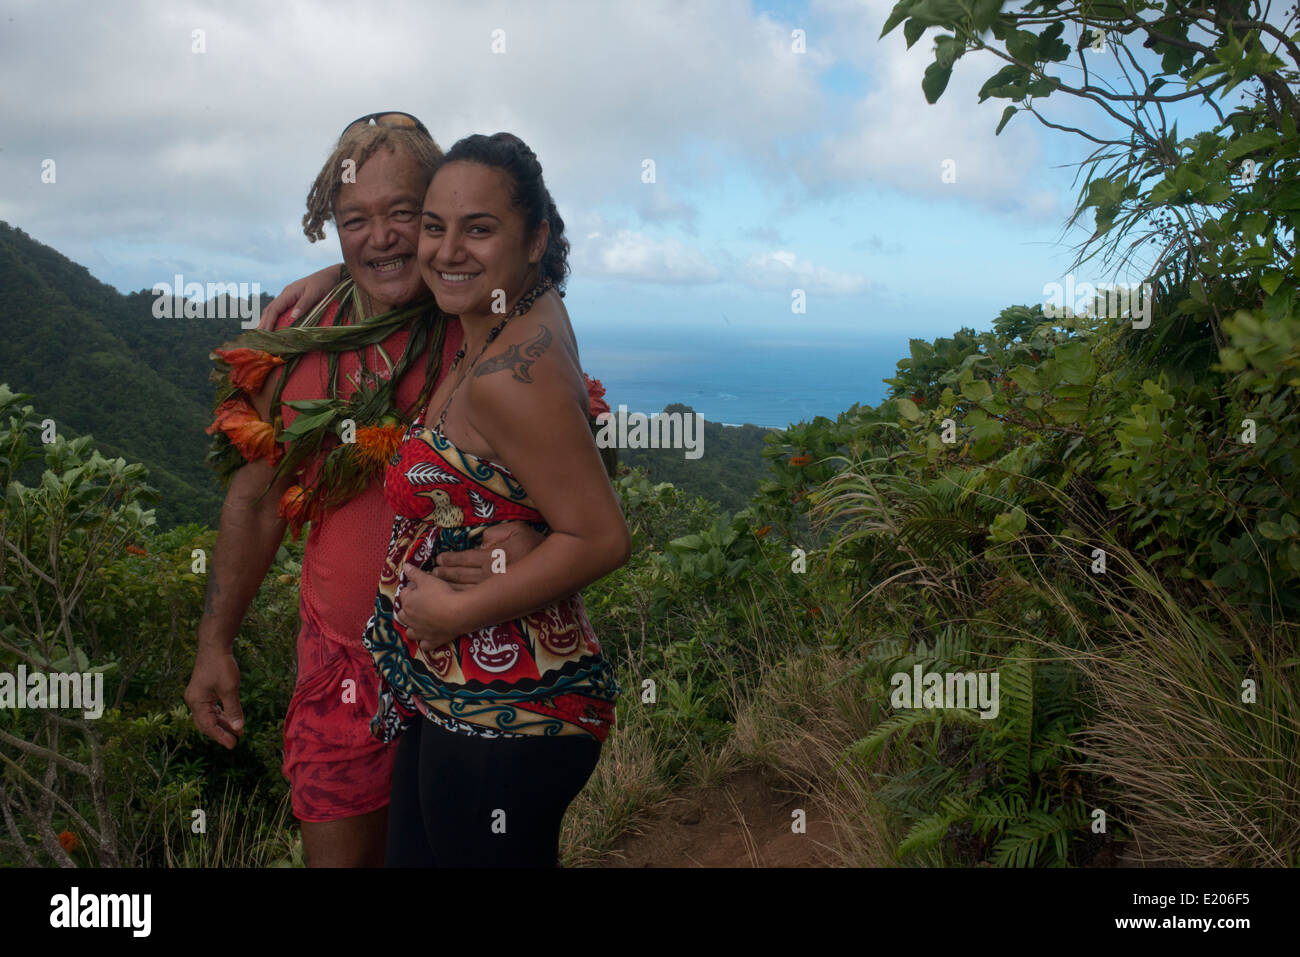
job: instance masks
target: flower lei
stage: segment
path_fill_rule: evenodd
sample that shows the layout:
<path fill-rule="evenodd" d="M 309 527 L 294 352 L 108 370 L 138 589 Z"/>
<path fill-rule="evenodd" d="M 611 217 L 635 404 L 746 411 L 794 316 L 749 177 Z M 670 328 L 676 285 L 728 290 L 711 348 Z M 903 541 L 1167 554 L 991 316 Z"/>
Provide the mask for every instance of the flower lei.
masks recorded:
<path fill-rule="evenodd" d="M 252 330 L 240 336 L 230 348 L 213 350 L 213 380 L 217 385 L 215 420 L 205 431 L 214 438 L 206 460 L 226 484 L 243 463 L 263 458 L 277 467 L 267 489 L 288 474 L 298 472 L 306 461 L 317 454 L 325 454 L 315 484 L 293 486 L 282 495 L 278 508 L 297 540 L 302 526 L 363 492 L 397 449 L 407 421 L 426 403 L 436 384 L 448 316 L 430 298 L 375 316 L 365 316 L 361 290 L 345 272 L 342 281 L 310 313 L 293 326 L 275 331 Z M 299 413 L 290 427 L 283 427 L 281 395 L 290 376 L 303 354 L 326 352 L 329 388 L 329 398 L 284 402 Z M 372 344 L 388 367 L 386 373 L 362 368 L 356 377 L 346 379 L 355 389 L 345 397 L 339 394 L 339 354 L 363 350 Z M 427 347 L 425 383 L 412 408 L 403 410 L 395 404 L 396 385 Z M 260 390 L 272 368 L 286 366 L 271 399 L 272 422 L 263 422 L 248 398 Z M 394 364 L 379 343 L 410 324 L 411 331 L 401 357 Z M 340 303 L 334 326 L 318 325 L 331 304 Z M 350 325 L 337 324 L 345 316 L 357 317 Z M 353 438 L 332 444 L 331 439 Z M 352 435 L 346 433 L 351 419 Z"/>

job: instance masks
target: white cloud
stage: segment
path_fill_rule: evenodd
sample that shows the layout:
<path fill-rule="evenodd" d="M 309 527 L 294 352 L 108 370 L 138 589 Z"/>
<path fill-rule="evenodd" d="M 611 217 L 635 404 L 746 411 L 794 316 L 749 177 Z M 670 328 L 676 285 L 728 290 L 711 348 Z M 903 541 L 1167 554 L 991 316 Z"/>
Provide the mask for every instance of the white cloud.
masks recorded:
<path fill-rule="evenodd" d="M 652 239 L 638 232 L 623 230 L 609 237 L 599 235 L 589 241 L 583 252 L 585 265 L 591 271 L 605 276 L 663 283 L 704 283 L 718 281 L 723 275 L 701 251 L 671 239 Z"/>
<path fill-rule="evenodd" d="M 126 288 L 148 287 L 169 255 L 199 263 L 214 276 L 252 269 L 272 288 L 338 257 L 336 240 L 308 246 L 299 226 L 308 189 L 344 122 L 377 108 L 405 109 L 423 118 L 444 148 L 468 132 L 516 131 L 536 150 L 576 250 L 596 275 L 685 283 L 739 281 L 766 287 L 778 273 L 824 291 L 868 289 L 865 278 L 777 255 L 784 250 L 831 262 L 826 233 L 811 236 L 795 224 L 813 200 L 855 202 L 871 180 L 916 194 L 974 199 L 1000 211 L 1030 216 L 1050 213 L 1055 198 L 1040 185 L 1025 186 L 1039 154 L 1029 133 L 991 138 L 998 108 L 989 117 L 960 101 L 981 71 L 959 72 L 938 108 L 925 106 L 920 90 L 929 40 L 906 52 L 900 35 L 875 41 L 891 2 L 815 0 L 806 24 L 755 11 L 749 0 L 725 0 L 693 5 L 665 0 L 612 4 L 559 0 L 546 4 L 392 1 L 378 19 L 348 1 L 208 4 L 143 0 L 137 5 L 87 6 L 73 18 L 35 0 L 11 0 L 0 59 L 0 94 L 8 130 L 0 159 L 3 217 L 78 260 L 115 262 L 113 281 Z M 835 64 L 865 71 L 874 85 L 849 109 L 823 89 L 824 73 Z M 740 232 L 746 249 L 777 250 L 745 262 L 724 251 Z M 940 185 L 938 162 L 949 155 L 958 161 L 958 184 Z M 58 159 L 58 183 L 40 183 L 40 161 Z M 792 53 L 790 30 L 807 27 L 807 53 Z M 206 54 L 190 52 L 194 29 L 206 30 Z M 491 53 L 492 30 L 505 30 L 506 53 Z M 656 183 L 641 182 L 642 161 L 655 159 Z M 762 198 L 743 210 L 735 182 Z M 590 228 L 597 213 L 612 211 L 623 219 Z"/>
<path fill-rule="evenodd" d="M 645 184 L 642 201 L 636 205 L 636 212 L 643 223 L 661 224 L 676 223 L 689 235 L 698 235 L 697 219 L 698 211 L 695 205 L 679 198 L 670 191 L 655 184 Z"/>
<path fill-rule="evenodd" d="M 268 5 L 242 0 L 220 5 L 154 0 L 133 5 L 85 6 L 72 18 L 43 3 L 10 3 L 0 70 L 7 133 L 0 159 L 7 219 L 71 254 L 89 254 L 97 243 L 133 241 L 158 245 L 208 243 L 214 260 L 229 253 L 231 239 L 261 226 L 298 223 L 309 186 L 344 123 L 375 108 L 404 109 L 421 117 L 444 148 L 465 134 L 510 129 L 534 147 L 560 209 L 570 214 L 612 205 L 637 212 L 643 223 L 697 229 L 697 190 L 764 163 L 778 145 L 794 137 L 810 142 L 825 118 L 818 74 L 827 53 L 792 54 L 789 27 L 753 10 L 748 2 L 603 4 L 566 0 L 546 4 L 391 1 L 377 18 L 347 0 Z M 294 270 L 315 251 L 299 236 L 264 263 L 270 282 L 279 269 Z M 46 156 L 58 160 L 58 185 L 41 184 L 38 167 Z M 657 184 L 639 181 L 644 158 L 657 160 Z M 505 30 L 506 53 L 493 54 L 490 35 Z M 195 29 L 205 30 L 206 53 L 191 52 Z M 788 168 L 768 165 L 769 173 L 788 179 Z"/>
<path fill-rule="evenodd" d="M 858 99 L 843 126 L 822 139 L 820 153 L 799 158 L 800 177 L 814 190 L 833 190 L 845 184 L 875 183 L 911 194 L 965 202 L 1032 220 L 1059 217 L 1062 209 L 1054 194 L 1026 185 L 1039 180 L 1046 166 L 1037 122 L 1026 115 L 1014 117 L 999 137 L 993 134 L 1007 101 L 991 99 L 979 104 L 977 91 L 1001 63 L 987 54 L 970 53 L 956 64 L 948 85 L 936 104 L 927 104 L 920 85 L 926 68 L 933 60 L 933 38 L 940 32 L 932 27 L 908 50 L 901 26 L 877 42 L 881 29 L 895 4 L 891 0 L 816 0 L 815 8 L 836 23 L 826 40 L 840 60 L 870 74 L 872 87 Z M 945 182 L 942 175 L 946 159 L 955 162 L 956 182 Z"/>
<path fill-rule="evenodd" d="M 832 296 L 847 296 L 858 295 L 872 290 L 872 283 L 860 274 L 837 272 L 801 259 L 794 253 L 782 249 L 751 256 L 743 266 L 740 277 L 744 282 L 757 288 L 778 289 L 803 288 L 806 292 Z"/>

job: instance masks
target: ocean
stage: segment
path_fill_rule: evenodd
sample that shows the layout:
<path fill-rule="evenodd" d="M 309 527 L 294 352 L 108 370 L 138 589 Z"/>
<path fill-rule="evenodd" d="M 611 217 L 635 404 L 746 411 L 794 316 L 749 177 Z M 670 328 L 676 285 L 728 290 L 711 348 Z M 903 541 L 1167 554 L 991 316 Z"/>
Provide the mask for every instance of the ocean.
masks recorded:
<path fill-rule="evenodd" d="M 640 340 L 605 341 L 598 331 L 578 331 L 583 370 L 606 387 L 606 400 L 613 409 L 624 403 L 630 412 L 654 413 L 671 403 L 685 403 L 708 420 L 731 425 L 749 424 L 781 428 L 822 415 L 832 419 L 856 403 L 874 405 L 882 401 L 889 387 L 880 380 L 896 374 L 896 361 L 908 355 L 907 336 L 888 342 L 787 341 L 772 339 L 694 341 L 688 345 Z"/>

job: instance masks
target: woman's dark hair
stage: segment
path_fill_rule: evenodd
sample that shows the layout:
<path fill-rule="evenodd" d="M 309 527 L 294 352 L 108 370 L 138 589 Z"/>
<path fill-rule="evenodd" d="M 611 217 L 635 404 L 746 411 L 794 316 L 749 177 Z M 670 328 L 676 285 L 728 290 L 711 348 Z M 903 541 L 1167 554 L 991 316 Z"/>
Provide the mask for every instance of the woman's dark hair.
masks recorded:
<path fill-rule="evenodd" d="M 513 189 L 512 204 L 524 213 L 526 235 L 531 235 L 544 219 L 549 222 L 549 238 L 539 266 L 539 276 L 550 278 L 561 295 L 569 270 L 567 259 L 570 245 L 564 234 L 564 223 L 544 183 L 541 165 L 533 151 L 518 137 L 504 131 L 488 136 L 477 133 L 459 140 L 444 155 L 435 170 L 454 161 L 467 161 L 502 170 L 511 180 Z"/>

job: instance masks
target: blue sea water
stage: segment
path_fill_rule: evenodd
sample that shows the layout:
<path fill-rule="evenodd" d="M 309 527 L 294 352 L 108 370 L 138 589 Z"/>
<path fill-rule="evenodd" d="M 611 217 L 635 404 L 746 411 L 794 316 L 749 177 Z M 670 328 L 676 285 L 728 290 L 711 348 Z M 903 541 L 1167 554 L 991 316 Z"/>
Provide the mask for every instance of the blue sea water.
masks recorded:
<path fill-rule="evenodd" d="M 889 387 L 880 380 L 896 374 L 896 361 L 908 355 L 907 337 L 879 342 L 792 341 L 766 338 L 666 342 L 624 337 L 620 342 L 589 334 L 580 341 L 582 365 L 589 376 L 602 380 L 611 409 L 624 403 L 630 412 L 656 413 L 672 402 L 686 403 L 709 420 L 735 425 L 747 423 L 780 428 L 821 415 L 832 419 L 856 403 L 875 405 L 883 399 Z"/>

